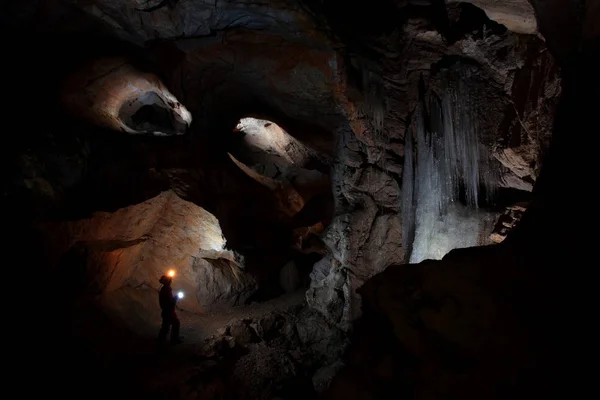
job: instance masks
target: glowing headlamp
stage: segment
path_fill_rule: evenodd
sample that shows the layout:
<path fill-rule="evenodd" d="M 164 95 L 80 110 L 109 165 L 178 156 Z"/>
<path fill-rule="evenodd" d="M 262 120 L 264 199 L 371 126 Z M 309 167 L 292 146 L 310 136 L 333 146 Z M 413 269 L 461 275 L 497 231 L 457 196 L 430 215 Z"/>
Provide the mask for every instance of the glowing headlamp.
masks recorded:
<path fill-rule="evenodd" d="M 184 297 L 184 293 L 181 291 L 177 293 L 177 297 L 180 299 L 182 299 Z"/>
<path fill-rule="evenodd" d="M 167 275 L 172 278 L 173 277 L 175 276 L 175 270 L 172 269 L 168 271 Z"/>

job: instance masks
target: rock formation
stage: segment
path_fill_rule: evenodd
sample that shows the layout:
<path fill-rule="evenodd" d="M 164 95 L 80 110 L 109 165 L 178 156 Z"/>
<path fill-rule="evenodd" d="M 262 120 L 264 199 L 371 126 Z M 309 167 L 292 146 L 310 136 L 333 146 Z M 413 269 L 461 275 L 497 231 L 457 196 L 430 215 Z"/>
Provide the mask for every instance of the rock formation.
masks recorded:
<path fill-rule="evenodd" d="M 514 229 L 522 217 L 524 212 L 526 211 L 526 204 L 517 204 L 507 207 L 505 210 L 500 216 L 489 238 L 495 243 L 501 243 L 505 239 L 512 229 Z"/>
<path fill-rule="evenodd" d="M 561 340 L 551 323 L 554 309 L 558 318 L 568 318 L 562 307 L 570 298 L 560 284 L 566 273 L 552 265 L 575 265 L 568 256 L 582 254 L 575 228 L 585 207 L 571 206 L 590 182 L 583 133 L 592 132 L 596 105 L 583 99 L 597 97 L 597 7 L 593 1 L 439 1 L 417 0 L 364 2 L 296 0 L 207 2 L 196 0 L 47 0 L 12 3 L 0 20 L 6 37 L 15 38 L 9 50 L 29 49 L 8 64 L 8 111 L 20 129 L 2 149 L 5 175 L 2 186 L 14 254 L 21 254 L 25 279 L 36 276 L 48 325 L 65 327 L 51 337 L 70 351 L 70 363 L 98 368 L 98 375 L 73 368 L 82 384 L 96 385 L 95 380 L 129 384 L 128 397 L 312 398 L 322 391 L 326 398 L 513 398 L 552 394 L 552 389 L 535 392 L 541 384 L 559 382 L 563 349 L 554 360 L 548 350 Z M 154 359 L 156 278 L 170 265 L 177 269 L 186 294 L 181 311 L 190 345 Z M 574 213 L 566 219 L 555 217 L 566 206 Z M 522 216 L 514 204 L 528 204 Z"/>
<path fill-rule="evenodd" d="M 484 10 L 488 18 L 505 26 L 510 30 L 518 33 L 527 34 L 533 34 L 537 33 L 537 23 L 534 10 L 529 1 L 525 0 L 512 0 L 508 1 L 488 0 L 474 0 L 468 2 Z M 454 0 L 446 0 L 446 4 L 459 2 Z"/>
<path fill-rule="evenodd" d="M 362 61 L 358 55 L 346 69 L 361 68 L 364 96 L 353 110 L 345 109 L 350 125 L 338 131 L 341 144 L 337 151 L 339 162 L 334 166 L 332 177 L 336 189 L 338 217 L 334 219 L 326 234 L 326 240 L 338 262 L 332 264 L 325 276 L 336 276 L 329 281 L 313 281 L 316 304 L 327 298 L 342 304 L 321 308 L 346 309 L 338 321 L 343 327 L 360 314 L 358 296 L 353 295 L 366 279 L 393 264 L 404 262 L 411 241 L 402 230 L 400 200 L 402 196 L 400 185 L 405 157 L 407 132 L 416 128 L 416 105 L 432 96 L 443 96 L 443 74 L 456 69 L 473 71 L 466 84 L 473 99 L 472 104 L 481 144 L 490 154 L 491 170 L 497 174 L 494 183 L 497 187 L 529 192 L 538 174 L 539 161 L 547 149 L 551 132 L 553 110 L 560 91 L 560 80 L 557 68 L 538 37 L 516 34 L 486 18 L 480 10 L 465 4 L 448 6 L 448 27 L 437 30 L 416 11 L 408 15 L 404 24 L 394 29 L 398 42 L 372 40 L 371 50 L 381 58 L 379 65 Z M 489 232 L 481 232 L 481 237 L 488 237 Z M 344 300 L 334 293 L 343 293 Z M 357 11 L 356 20 L 362 18 Z"/>
<path fill-rule="evenodd" d="M 192 121 L 191 114 L 170 92 L 156 76 L 138 71 L 125 60 L 116 58 L 95 61 L 71 75 L 64 84 L 62 96 L 66 107 L 76 116 L 90 119 L 92 122 L 107 128 L 132 134 L 149 134 L 161 136 L 184 134 Z"/>
<path fill-rule="evenodd" d="M 327 156 L 319 153 L 303 144 L 286 132 L 273 122 L 249 117 L 241 119 L 235 130 L 243 135 L 239 140 L 237 148 L 233 151 L 243 162 L 230 155 L 232 159 L 244 172 L 257 181 L 275 192 L 281 199 L 282 211 L 293 218 L 311 199 L 329 191 L 331 184 L 328 174 L 329 170 Z M 243 163 L 250 164 L 250 167 Z"/>
<path fill-rule="evenodd" d="M 52 264 L 53 272 L 72 282 L 81 292 L 96 295 L 99 301 L 127 321 L 134 308 L 138 318 L 132 326 L 138 329 L 146 329 L 139 323 L 152 326 L 157 318 L 156 298 L 160 285 L 157 280 L 171 269 L 175 271 L 174 290 L 180 290 L 187 294 L 179 304 L 181 308 L 192 312 L 223 304 L 242 304 L 257 289 L 253 278 L 243 271 L 244 264 L 235 253 L 228 249 L 216 218 L 205 210 L 178 197 L 170 190 L 142 203 L 118 210 L 114 213 L 97 213 L 88 219 L 44 226 L 43 230 L 49 232 L 48 260 L 55 260 Z"/>

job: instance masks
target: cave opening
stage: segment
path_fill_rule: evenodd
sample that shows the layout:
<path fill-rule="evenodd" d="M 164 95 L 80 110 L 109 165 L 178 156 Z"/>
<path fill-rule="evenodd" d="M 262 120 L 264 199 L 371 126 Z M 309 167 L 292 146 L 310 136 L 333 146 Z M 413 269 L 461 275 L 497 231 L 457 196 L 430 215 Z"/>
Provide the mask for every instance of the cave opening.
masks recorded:
<path fill-rule="evenodd" d="M 161 97 L 156 92 L 150 91 L 145 93 L 141 96 L 123 103 L 119 111 L 119 118 L 128 126 L 132 129 L 137 131 L 149 133 L 162 133 L 168 135 L 175 133 L 175 123 L 170 110 L 164 103 Z"/>

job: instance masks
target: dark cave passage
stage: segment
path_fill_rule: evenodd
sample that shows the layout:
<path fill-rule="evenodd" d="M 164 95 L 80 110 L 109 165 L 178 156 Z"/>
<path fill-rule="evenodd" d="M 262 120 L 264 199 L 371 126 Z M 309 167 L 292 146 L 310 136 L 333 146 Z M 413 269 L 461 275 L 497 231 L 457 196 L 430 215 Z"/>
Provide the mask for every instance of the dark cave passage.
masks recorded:
<path fill-rule="evenodd" d="M 119 111 L 119 117 L 126 125 L 135 130 L 148 133 L 163 132 L 166 134 L 175 134 L 175 122 L 170 111 L 159 96 L 154 92 L 147 92 L 144 96 L 137 98 L 132 101 L 126 102 L 122 105 Z"/>

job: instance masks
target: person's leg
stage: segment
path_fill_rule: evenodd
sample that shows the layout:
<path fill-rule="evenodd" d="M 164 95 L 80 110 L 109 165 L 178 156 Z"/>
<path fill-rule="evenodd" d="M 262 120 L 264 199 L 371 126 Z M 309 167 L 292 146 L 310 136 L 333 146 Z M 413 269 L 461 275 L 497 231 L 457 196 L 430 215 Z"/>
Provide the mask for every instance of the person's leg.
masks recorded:
<path fill-rule="evenodd" d="M 162 322 L 161 327 L 159 333 L 159 340 L 162 341 L 166 340 L 167 335 L 171 326 L 171 322 L 169 317 L 163 314 L 162 318 Z"/>
<path fill-rule="evenodd" d="M 180 327 L 180 321 L 178 317 L 174 312 L 171 318 L 171 320 L 172 329 L 171 330 L 171 342 L 180 342 L 181 340 L 179 335 Z"/>

